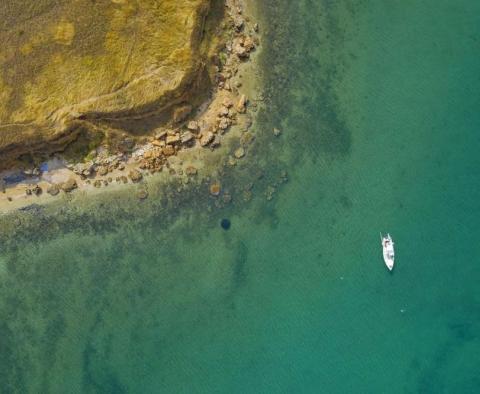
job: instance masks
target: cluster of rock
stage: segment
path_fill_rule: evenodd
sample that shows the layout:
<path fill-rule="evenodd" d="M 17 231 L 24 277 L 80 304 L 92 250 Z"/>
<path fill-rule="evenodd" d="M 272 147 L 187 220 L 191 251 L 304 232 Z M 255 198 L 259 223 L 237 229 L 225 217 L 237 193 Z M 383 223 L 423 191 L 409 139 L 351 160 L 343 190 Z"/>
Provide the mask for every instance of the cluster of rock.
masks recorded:
<path fill-rule="evenodd" d="M 140 169 L 148 170 L 152 173 L 159 171 L 167 164 L 167 159 L 172 156 L 176 155 L 180 150 L 187 147 L 191 147 L 195 145 L 195 139 L 197 138 L 198 124 L 194 121 L 190 121 L 186 127 L 186 130 L 159 130 L 147 145 L 137 152 L 136 157 Z"/>
<path fill-rule="evenodd" d="M 212 127 L 207 128 L 201 131 L 199 135 L 199 142 L 202 147 L 210 146 L 212 149 L 220 145 L 220 135 L 225 133 L 231 125 L 236 123 L 236 112 L 234 108 L 233 103 L 231 99 L 227 97 L 223 100 L 222 104 L 218 109 L 216 118 Z"/>
<path fill-rule="evenodd" d="M 192 112 L 192 108 L 189 104 L 176 108 L 172 118 L 173 124 L 181 124 L 178 128 L 158 130 L 145 147 L 138 153 L 137 158 L 139 168 L 153 173 L 159 171 L 168 166 L 168 158 L 177 154 L 180 150 L 197 146 L 213 149 L 221 145 L 221 136 L 233 125 L 237 124 L 238 115 L 245 114 L 247 110 L 248 100 L 245 94 L 240 94 L 237 89 L 241 86 L 237 77 L 239 63 L 249 58 L 250 54 L 259 44 L 256 34 L 258 30 L 257 23 L 247 32 L 247 21 L 240 7 L 232 7 L 227 5 L 227 9 L 233 29 L 234 35 L 232 40 L 226 44 L 224 50 L 225 60 L 216 67 L 216 87 L 219 91 L 223 91 L 221 100 L 213 101 L 210 106 L 209 115 L 204 115 L 201 120 L 187 120 Z M 234 154 L 236 158 L 244 157 L 245 153 L 243 148 L 239 148 Z M 195 175 L 197 171 L 193 166 L 186 169 L 186 175 Z M 236 82 L 231 82 L 235 78 Z"/>
<path fill-rule="evenodd" d="M 251 127 L 251 117 L 247 113 L 250 107 L 254 109 L 256 103 L 250 104 L 246 95 L 237 91 L 242 85 L 239 73 L 240 64 L 249 59 L 250 55 L 259 44 L 257 24 L 251 24 L 248 17 L 244 17 L 242 9 L 233 3 L 227 2 L 226 6 L 233 35 L 220 54 L 218 64 L 214 67 L 216 92 L 206 111 L 198 119 L 192 118 L 193 106 L 187 103 L 177 106 L 173 111 L 170 124 L 153 132 L 145 145 L 139 146 L 134 138 L 126 137 L 118 147 L 121 153 L 109 154 L 107 150 L 91 153 L 95 157 L 87 162 L 67 166 L 75 175 L 86 183 L 98 188 L 110 184 L 115 180 L 117 183 L 140 182 L 143 178 L 145 170 L 152 174 L 167 168 L 172 173 L 176 173 L 170 166 L 169 158 L 176 155 L 181 150 L 195 147 L 213 149 L 221 145 L 222 137 L 232 125 L 240 124 L 245 126 L 240 141 L 240 146 L 235 149 L 229 159 L 232 165 L 246 155 L 246 146 L 253 141 L 253 134 L 247 130 Z M 46 192 L 56 196 L 60 191 L 69 192 L 78 187 L 74 177 L 65 182 L 49 185 Z M 209 192 L 214 196 L 220 196 L 227 200 L 232 199 L 228 193 L 221 193 L 221 182 L 213 182 Z M 190 165 L 177 173 L 192 176 L 197 175 L 197 168 Z M 26 190 L 28 195 L 40 195 L 43 189 L 37 185 Z M 40 169 L 33 169 L 29 175 L 34 176 L 42 175 Z M 142 188 L 139 198 L 146 198 L 149 194 Z M 125 175 L 118 172 L 125 171 Z"/>
<path fill-rule="evenodd" d="M 100 155 L 91 161 L 84 163 L 78 163 L 74 165 L 70 165 L 69 167 L 74 173 L 78 175 L 83 179 L 85 179 L 97 175 L 101 176 L 105 176 L 109 173 L 115 170 L 125 170 L 125 163 L 127 160 L 127 156 L 121 153 L 114 156 L 108 156 Z"/>
<path fill-rule="evenodd" d="M 68 193 L 72 191 L 78 187 L 76 180 L 74 178 L 70 178 L 66 181 L 61 183 L 55 184 L 51 184 L 46 188 L 46 192 L 51 195 L 54 196 L 58 195 L 61 191 Z M 29 186 L 26 190 L 26 195 L 34 195 L 38 196 L 42 194 L 44 189 L 38 184 L 30 188 Z"/>
<path fill-rule="evenodd" d="M 244 60 L 249 58 L 250 54 L 259 44 L 258 38 L 255 33 L 258 33 L 258 24 L 254 24 L 250 32 L 246 32 L 246 20 L 243 16 L 242 8 L 237 6 L 235 10 L 231 10 L 234 29 L 236 35 L 230 48 L 226 48 L 235 54 L 239 59 Z"/>

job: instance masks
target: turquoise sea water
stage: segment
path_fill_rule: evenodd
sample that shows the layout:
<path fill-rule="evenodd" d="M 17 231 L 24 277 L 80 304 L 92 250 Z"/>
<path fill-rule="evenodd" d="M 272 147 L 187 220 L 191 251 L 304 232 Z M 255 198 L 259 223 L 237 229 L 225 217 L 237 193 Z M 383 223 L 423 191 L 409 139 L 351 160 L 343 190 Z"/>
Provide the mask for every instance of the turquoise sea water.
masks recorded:
<path fill-rule="evenodd" d="M 92 204 L 94 213 L 67 205 L 54 213 L 35 207 L 4 222 L 0 259 L 0 392 L 75 393 L 473 393 L 480 392 L 480 267 L 479 262 L 480 174 L 480 76 L 480 3 L 469 0 L 381 1 L 277 1 L 261 3 L 263 43 L 262 62 L 268 110 L 258 114 L 256 151 L 247 154 L 258 159 L 225 174 L 223 182 L 234 198 L 232 205 L 218 209 L 204 186 L 174 198 L 152 198 L 143 205 L 126 198 Z M 397 265 L 392 275 L 383 266 L 378 232 L 390 232 L 396 241 Z M 254 181 L 252 202 L 242 203 L 242 186 Z M 219 225 L 221 217 L 231 218 L 232 228 L 225 232 Z M 264 190 L 275 183 L 274 200 L 266 201 Z M 278 180 L 283 169 L 288 171 L 289 182 L 281 185 Z M 281 128 L 282 136 L 273 138 L 272 127 Z"/>

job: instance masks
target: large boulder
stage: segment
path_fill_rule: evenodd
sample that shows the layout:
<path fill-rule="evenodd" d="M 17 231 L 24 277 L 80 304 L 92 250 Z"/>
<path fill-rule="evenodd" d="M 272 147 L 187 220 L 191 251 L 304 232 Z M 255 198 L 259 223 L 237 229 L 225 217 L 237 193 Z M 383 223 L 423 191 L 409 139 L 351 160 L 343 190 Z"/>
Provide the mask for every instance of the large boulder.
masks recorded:
<path fill-rule="evenodd" d="M 72 191 L 78 187 L 76 180 L 73 178 L 69 178 L 69 179 L 61 184 L 61 188 L 64 192 L 68 192 L 67 193 Z"/>
<path fill-rule="evenodd" d="M 142 180 L 143 176 L 141 172 L 135 169 L 133 169 L 129 172 L 128 176 L 132 181 L 133 182 L 138 182 Z"/>

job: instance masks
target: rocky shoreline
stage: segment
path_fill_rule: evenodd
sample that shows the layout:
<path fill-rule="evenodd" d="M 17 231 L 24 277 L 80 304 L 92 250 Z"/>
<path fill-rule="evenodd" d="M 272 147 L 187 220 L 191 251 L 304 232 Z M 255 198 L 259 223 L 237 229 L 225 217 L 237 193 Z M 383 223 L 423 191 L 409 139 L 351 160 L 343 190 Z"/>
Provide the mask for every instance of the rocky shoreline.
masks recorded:
<path fill-rule="evenodd" d="M 251 15 L 245 14 L 243 2 L 238 0 L 225 0 L 226 17 L 224 23 L 225 45 L 220 48 L 214 68 L 215 80 L 210 99 L 197 108 L 187 104 L 177 107 L 169 124 L 154 130 L 151 135 L 138 141 L 126 135 L 116 146 L 114 152 L 108 145 L 100 146 L 89 152 L 87 160 L 78 163 L 68 162 L 59 154 L 37 167 L 7 171 L 0 174 L 0 211 L 8 211 L 35 203 L 53 201 L 59 195 L 106 188 L 108 186 L 142 182 L 144 178 L 157 173 L 162 173 L 181 178 L 187 184 L 192 178 L 210 177 L 204 165 L 210 152 L 221 147 L 228 134 L 237 133 L 239 142 L 228 159 L 230 166 L 245 157 L 248 147 L 255 138 L 251 130 L 253 116 L 262 100 L 261 94 L 249 98 L 253 91 L 243 85 L 248 78 L 245 70 L 251 56 L 260 45 L 259 27 Z M 209 190 L 212 196 L 219 196 L 221 187 L 220 182 L 213 182 Z M 137 197 L 142 200 L 149 196 L 146 188 L 138 188 Z M 275 129 L 274 134 L 279 135 L 279 131 Z"/>

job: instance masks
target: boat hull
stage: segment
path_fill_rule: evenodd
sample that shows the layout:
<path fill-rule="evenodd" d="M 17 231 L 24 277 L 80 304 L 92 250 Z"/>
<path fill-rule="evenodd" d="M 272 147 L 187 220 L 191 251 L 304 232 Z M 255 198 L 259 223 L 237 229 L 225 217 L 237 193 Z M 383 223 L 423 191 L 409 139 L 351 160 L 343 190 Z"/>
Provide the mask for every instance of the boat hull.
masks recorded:
<path fill-rule="evenodd" d="M 390 271 L 392 271 L 394 267 L 394 244 L 392 239 L 388 233 L 386 237 L 381 235 L 381 240 L 383 252 L 383 256 L 385 264 L 389 270 Z"/>

